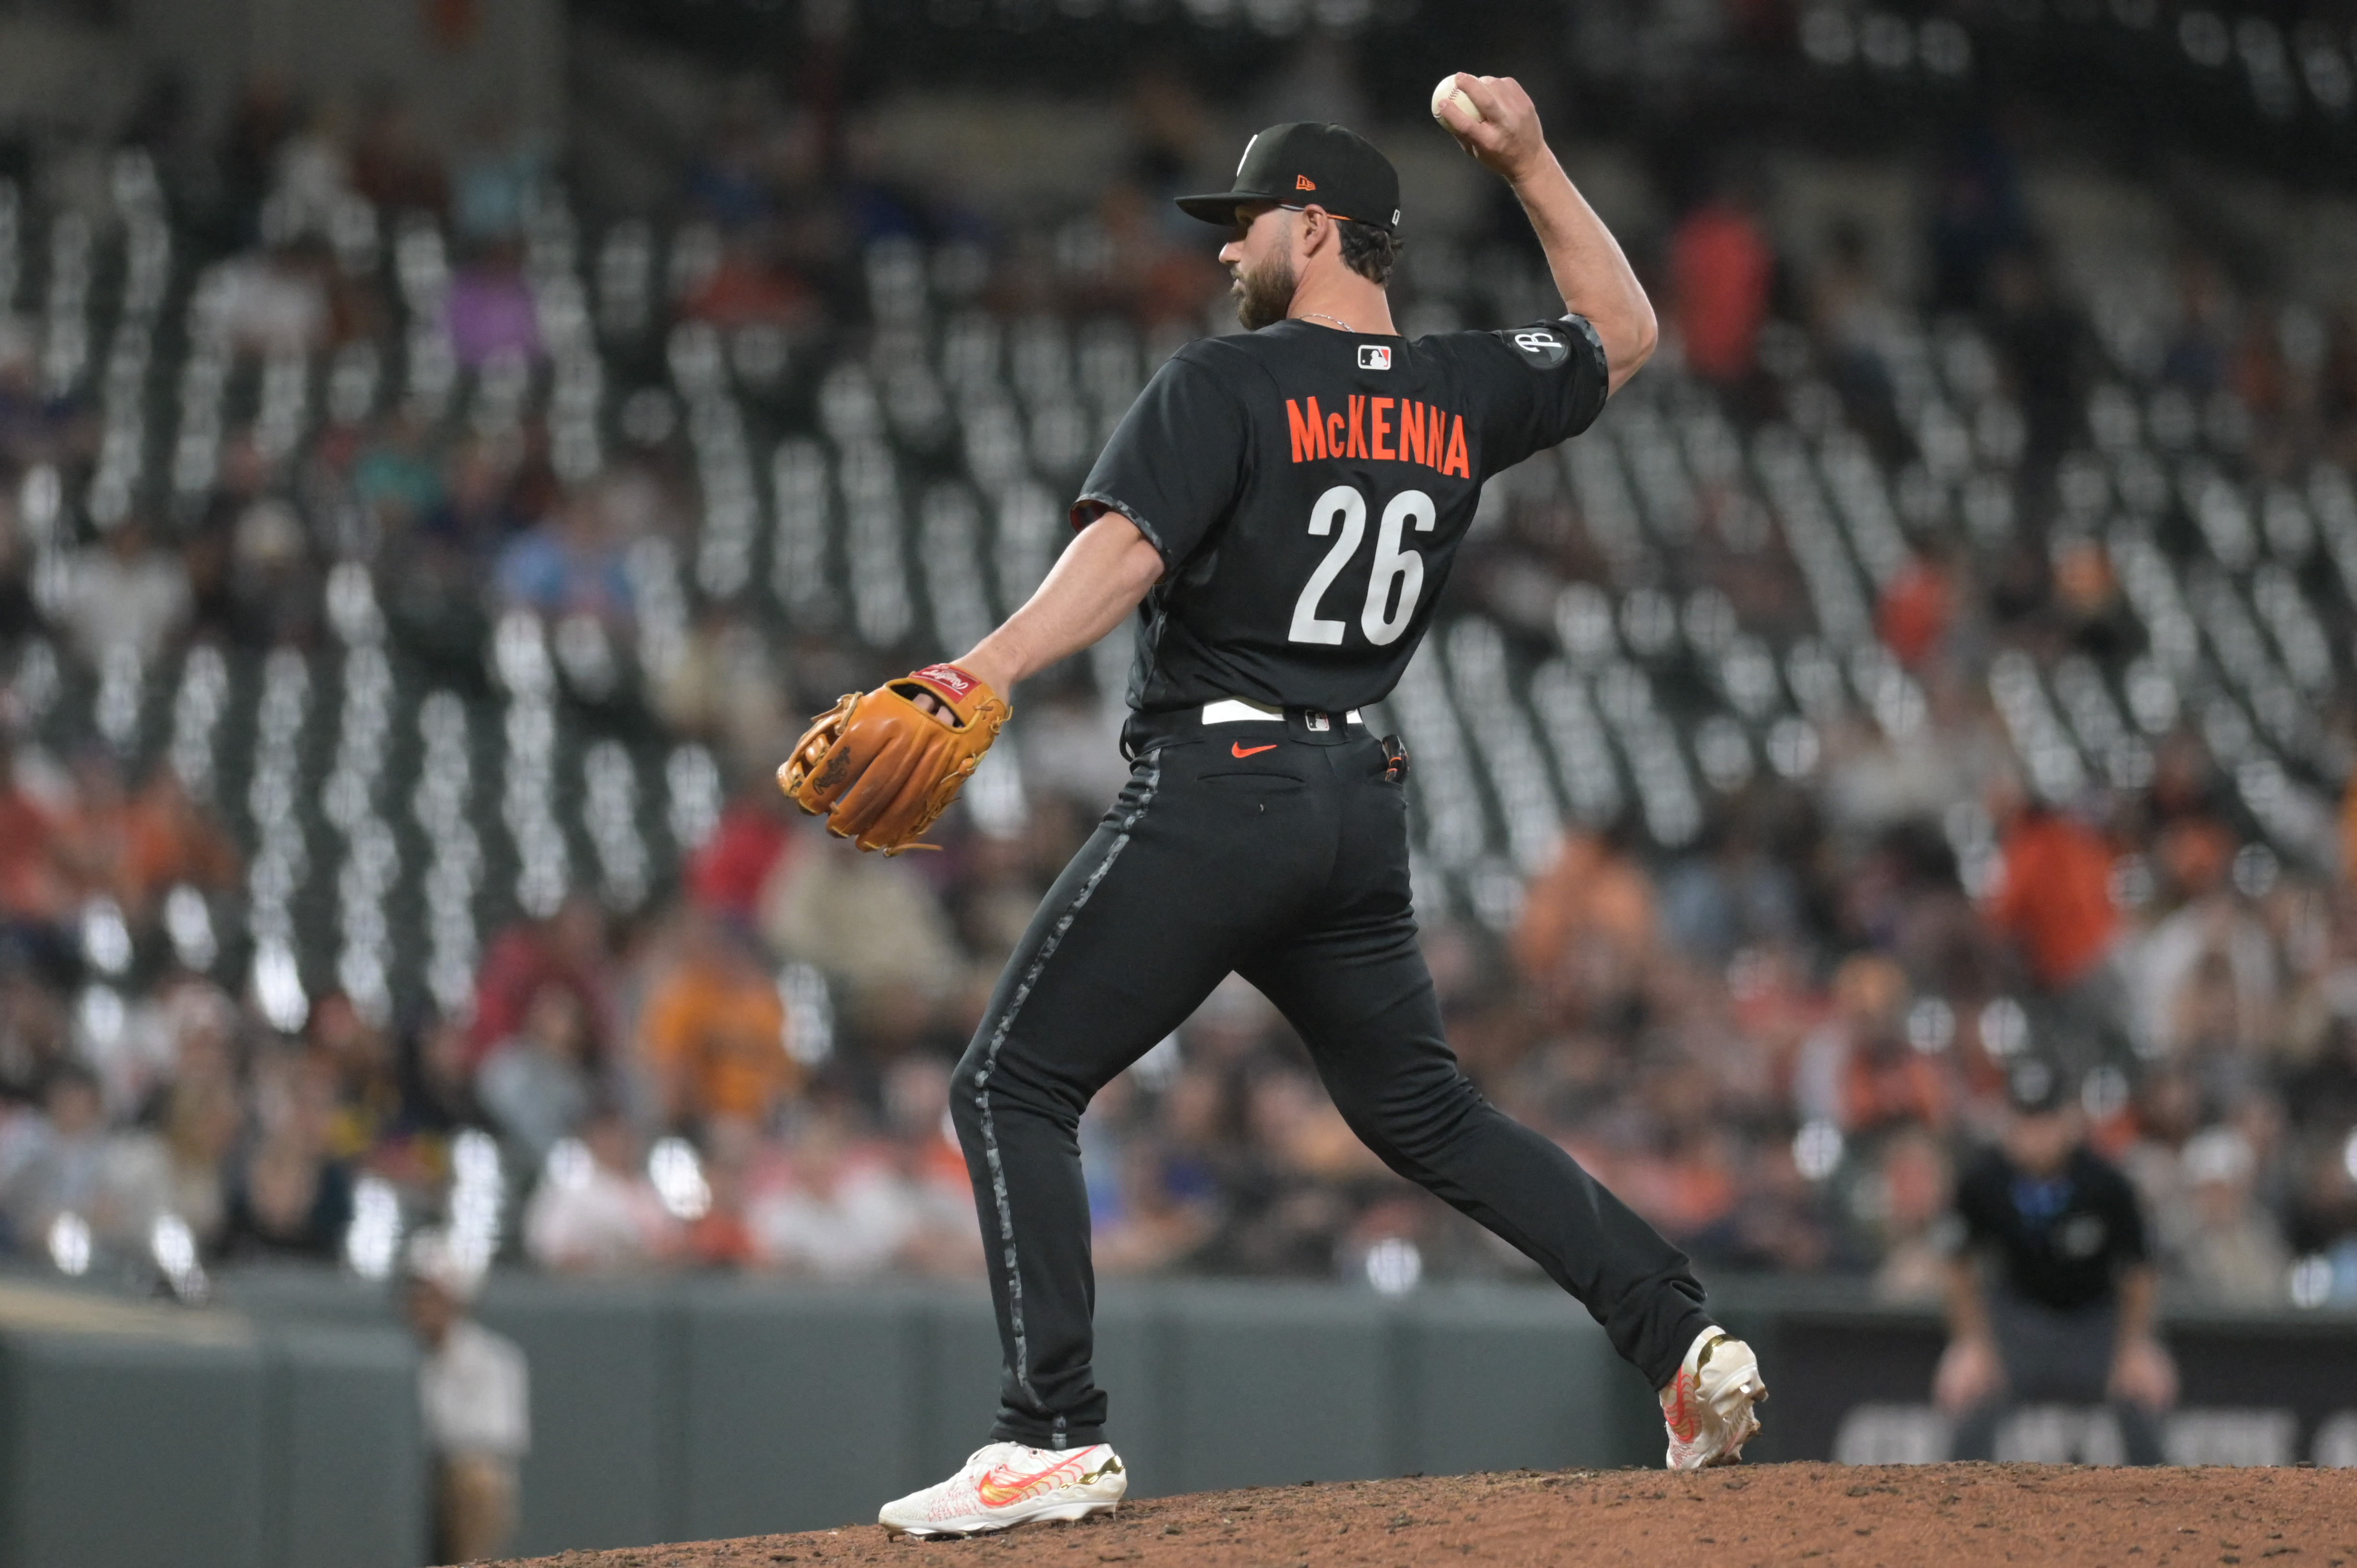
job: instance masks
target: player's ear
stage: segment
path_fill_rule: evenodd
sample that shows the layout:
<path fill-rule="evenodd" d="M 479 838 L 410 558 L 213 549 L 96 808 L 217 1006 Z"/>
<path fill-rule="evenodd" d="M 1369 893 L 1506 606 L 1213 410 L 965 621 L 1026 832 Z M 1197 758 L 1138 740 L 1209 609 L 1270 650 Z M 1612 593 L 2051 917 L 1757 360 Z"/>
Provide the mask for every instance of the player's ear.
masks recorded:
<path fill-rule="evenodd" d="M 1314 256 L 1333 240 L 1336 231 L 1331 216 L 1322 207 L 1312 204 L 1301 209 L 1298 215 L 1298 234 L 1301 253 L 1306 257 Z"/>

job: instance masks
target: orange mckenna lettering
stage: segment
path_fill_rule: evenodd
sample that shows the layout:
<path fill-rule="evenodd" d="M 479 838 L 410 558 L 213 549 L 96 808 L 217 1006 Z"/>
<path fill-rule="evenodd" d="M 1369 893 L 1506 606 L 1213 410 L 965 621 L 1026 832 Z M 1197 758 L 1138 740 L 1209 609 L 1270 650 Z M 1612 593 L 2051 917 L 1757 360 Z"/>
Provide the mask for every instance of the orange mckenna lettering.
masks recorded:
<path fill-rule="evenodd" d="M 1286 400 L 1286 411 L 1291 441 L 1292 461 L 1297 463 L 1314 458 L 1325 458 L 1330 456 L 1327 440 L 1327 424 L 1315 397 L 1306 399 L 1306 416 L 1301 405 L 1292 399 Z"/>
<path fill-rule="evenodd" d="M 1450 476 L 1471 478 L 1469 456 L 1463 417 L 1412 400 L 1348 394 L 1345 410 L 1326 411 L 1315 397 L 1285 400 L 1291 461 L 1360 459 L 1415 463 Z"/>

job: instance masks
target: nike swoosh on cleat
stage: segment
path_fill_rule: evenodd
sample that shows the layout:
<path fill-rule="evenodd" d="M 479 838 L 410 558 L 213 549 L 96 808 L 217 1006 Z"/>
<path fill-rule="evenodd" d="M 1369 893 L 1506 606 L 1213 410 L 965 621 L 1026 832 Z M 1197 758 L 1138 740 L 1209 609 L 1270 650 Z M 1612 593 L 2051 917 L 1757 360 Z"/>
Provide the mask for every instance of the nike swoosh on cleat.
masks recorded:
<path fill-rule="evenodd" d="M 977 1497 L 985 1508 L 996 1509 L 1008 1507 L 1059 1486 L 1079 1479 L 1081 1458 L 1077 1455 L 1028 1477 L 1014 1474 L 1002 1467 L 993 1471 L 976 1483 Z"/>
<path fill-rule="evenodd" d="M 1688 1376 L 1682 1370 L 1674 1385 L 1674 1402 L 1668 1414 L 1668 1425 L 1680 1442 L 1693 1442 L 1698 1434 L 1699 1423 L 1690 1407 L 1691 1389 Z"/>
<path fill-rule="evenodd" d="M 1271 743 L 1248 748 L 1244 747 L 1239 743 L 1232 743 L 1232 756 L 1237 758 L 1243 758 L 1275 748 L 1280 743 Z"/>

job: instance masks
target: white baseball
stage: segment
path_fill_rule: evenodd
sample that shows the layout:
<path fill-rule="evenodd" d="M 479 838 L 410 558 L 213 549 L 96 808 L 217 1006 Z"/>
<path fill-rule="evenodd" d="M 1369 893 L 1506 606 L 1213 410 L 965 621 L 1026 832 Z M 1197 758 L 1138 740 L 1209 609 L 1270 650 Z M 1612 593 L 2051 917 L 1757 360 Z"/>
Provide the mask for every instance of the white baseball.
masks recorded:
<path fill-rule="evenodd" d="M 1441 114 L 1442 104 L 1453 99 L 1459 111 L 1469 120 L 1478 123 L 1483 119 L 1481 113 L 1468 94 L 1458 86 L 1456 74 L 1452 73 L 1440 81 L 1433 91 L 1430 107 L 1433 117 L 1446 125 Z"/>

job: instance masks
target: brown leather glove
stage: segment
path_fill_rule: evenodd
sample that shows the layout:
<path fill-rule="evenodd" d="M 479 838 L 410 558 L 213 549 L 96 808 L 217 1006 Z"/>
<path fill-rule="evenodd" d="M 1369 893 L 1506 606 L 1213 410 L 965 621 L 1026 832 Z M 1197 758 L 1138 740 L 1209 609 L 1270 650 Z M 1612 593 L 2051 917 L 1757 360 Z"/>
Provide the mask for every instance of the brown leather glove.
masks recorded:
<path fill-rule="evenodd" d="M 895 854 L 910 847 L 952 801 L 1012 711 L 1006 703 L 981 681 L 956 666 L 941 662 L 866 693 L 847 694 L 806 731 L 777 774 L 780 789 L 808 813 L 824 815 L 831 833 L 854 839 L 858 848 Z M 930 693 L 947 711 L 934 715 L 911 700 Z"/>

